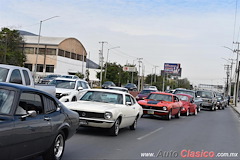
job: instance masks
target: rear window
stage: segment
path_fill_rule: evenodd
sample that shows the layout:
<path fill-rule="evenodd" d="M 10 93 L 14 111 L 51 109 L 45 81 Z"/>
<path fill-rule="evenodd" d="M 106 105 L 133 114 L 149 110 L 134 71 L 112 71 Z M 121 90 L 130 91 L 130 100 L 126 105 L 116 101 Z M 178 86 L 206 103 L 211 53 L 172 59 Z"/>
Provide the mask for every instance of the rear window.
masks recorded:
<path fill-rule="evenodd" d="M 9 69 L 4 68 L 0 67 L 0 82 L 6 82 L 7 74 L 8 76 Z"/>

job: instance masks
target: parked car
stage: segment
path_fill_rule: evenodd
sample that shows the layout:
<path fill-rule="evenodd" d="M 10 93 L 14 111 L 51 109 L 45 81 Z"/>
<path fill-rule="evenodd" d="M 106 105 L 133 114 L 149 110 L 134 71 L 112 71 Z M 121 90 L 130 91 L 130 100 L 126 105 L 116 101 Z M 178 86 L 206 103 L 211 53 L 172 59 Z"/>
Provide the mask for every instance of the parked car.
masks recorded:
<path fill-rule="evenodd" d="M 0 82 L 4 82 L 11 83 L 20 84 L 26 86 L 32 87 L 46 92 L 54 96 L 55 96 L 55 87 L 53 86 L 41 84 L 34 84 L 34 81 L 31 73 L 29 69 L 27 68 L 12 65 L 8 65 L 0 64 Z"/>
<path fill-rule="evenodd" d="M 24 159 L 41 154 L 44 160 L 56 159 L 60 160 L 63 154 L 65 146 L 65 141 L 74 135 L 79 123 L 79 117 L 77 113 L 68 109 L 56 99 L 56 98 L 45 92 L 21 85 L 6 83 L 0 83 L 0 141 L 1 159 L 11 160 L 14 159 Z"/>
<path fill-rule="evenodd" d="M 198 112 L 200 112 L 202 105 L 203 101 L 201 97 L 198 95 L 197 96 L 197 92 L 193 90 L 190 90 L 182 88 L 178 88 L 172 91 L 173 94 L 187 94 L 193 96 L 194 104 L 198 105 L 197 106 Z"/>
<path fill-rule="evenodd" d="M 56 89 L 56 97 L 60 100 L 58 101 L 65 102 L 76 101 L 80 98 L 83 93 L 82 90 L 90 89 L 90 87 L 87 82 L 81 79 L 77 79 L 61 78 L 59 77 L 50 82 L 49 84 L 55 85 Z"/>
<path fill-rule="evenodd" d="M 227 102 L 222 95 L 217 95 L 217 107 L 219 110 L 223 109 L 224 110 L 227 105 Z"/>
<path fill-rule="evenodd" d="M 176 94 L 182 103 L 183 105 L 181 112 L 181 114 L 188 116 L 191 114 L 196 115 L 197 115 L 198 111 L 197 110 L 197 106 L 198 105 L 194 104 L 193 96 L 186 94 Z"/>
<path fill-rule="evenodd" d="M 136 99 L 137 101 L 145 99 L 151 92 L 157 92 L 157 90 L 153 89 L 143 89 L 136 97 Z"/>
<path fill-rule="evenodd" d="M 124 88 L 126 88 L 130 91 L 137 91 L 137 86 L 136 85 L 132 83 L 129 83 L 125 85 Z"/>
<path fill-rule="evenodd" d="M 197 95 L 201 97 L 203 101 L 202 106 L 203 108 L 207 108 L 213 111 L 217 109 L 217 100 L 216 93 L 214 91 L 206 90 L 198 90 L 197 93 Z"/>
<path fill-rule="evenodd" d="M 39 83 L 42 84 L 47 84 L 51 82 L 53 80 L 58 77 L 61 77 L 61 75 L 55 74 L 51 74 L 49 75 L 48 75 L 45 77 L 39 80 Z"/>
<path fill-rule="evenodd" d="M 114 87 L 110 86 L 108 89 L 116 90 L 125 92 L 129 93 L 128 89 L 127 89 L 123 87 Z"/>
<path fill-rule="evenodd" d="M 110 87 L 115 87 L 116 85 L 111 81 L 107 81 L 103 83 L 102 86 L 103 89 L 106 89 Z"/>
<path fill-rule="evenodd" d="M 135 130 L 137 126 L 137 120 L 141 117 L 143 113 L 142 108 L 136 101 L 134 97 L 128 93 L 119 91 L 102 89 L 91 89 L 84 94 L 79 101 L 66 103 L 65 104 L 68 108 L 79 113 L 80 119 L 80 125 L 83 126 L 97 127 L 104 128 L 108 128 L 111 135 L 117 136 L 120 128 L 122 128 L 130 126 L 130 130 Z"/>
<path fill-rule="evenodd" d="M 160 92 L 153 92 L 149 94 L 149 95 L 146 99 L 138 101 L 138 103 L 142 106 L 143 110 L 143 115 L 149 115 L 162 116 L 167 117 L 165 118 L 169 120 L 173 117 L 171 116 L 176 116 L 174 117 L 179 118 L 181 113 L 182 105 L 183 105 L 182 103 L 176 95 L 170 93 Z"/>
<path fill-rule="evenodd" d="M 62 75 L 59 77 L 66 78 L 75 79 L 79 79 L 79 77 L 75 75 Z"/>

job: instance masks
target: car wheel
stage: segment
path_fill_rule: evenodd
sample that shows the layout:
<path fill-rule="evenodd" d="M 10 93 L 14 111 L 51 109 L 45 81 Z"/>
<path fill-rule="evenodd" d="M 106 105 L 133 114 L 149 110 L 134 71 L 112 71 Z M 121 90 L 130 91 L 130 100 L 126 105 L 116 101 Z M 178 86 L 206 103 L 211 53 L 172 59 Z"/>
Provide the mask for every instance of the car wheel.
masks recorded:
<path fill-rule="evenodd" d="M 223 111 L 225 108 L 225 106 L 222 106 Z"/>
<path fill-rule="evenodd" d="M 214 111 L 215 110 L 215 106 L 213 104 L 211 107 L 211 111 Z"/>
<path fill-rule="evenodd" d="M 171 109 L 166 117 L 167 120 L 171 120 L 172 116 Z"/>
<path fill-rule="evenodd" d="M 189 116 L 189 111 L 190 113 L 189 108 L 185 114 L 185 116 Z"/>
<path fill-rule="evenodd" d="M 115 122 L 114 124 L 110 129 L 110 135 L 115 136 L 117 136 L 119 132 L 120 121 L 119 117 Z"/>
<path fill-rule="evenodd" d="M 59 160 L 61 159 L 64 152 L 65 144 L 65 136 L 63 132 L 60 132 L 55 138 L 55 139 L 51 147 L 44 153 L 43 158 L 45 160 Z"/>
<path fill-rule="evenodd" d="M 137 126 L 137 121 L 138 117 L 136 117 L 133 123 L 130 127 L 130 130 L 136 130 Z"/>
<path fill-rule="evenodd" d="M 198 113 L 198 109 L 196 108 L 193 114 L 194 115 L 196 116 Z"/>
<path fill-rule="evenodd" d="M 181 110 L 179 110 L 177 114 L 176 113 L 175 118 L 180 118 L 181 114 Z"/>
<path fill-rule="evenodd" d="M 197 111 L 200 112 L 201 110 L 201 106 L 200 104 L 197 108 Z"/>
<path fill-rule="evenodd" d="M 73 96 L 72 101 L 77 101 L 77 99 L 78 98 L 74 97 Z"/>

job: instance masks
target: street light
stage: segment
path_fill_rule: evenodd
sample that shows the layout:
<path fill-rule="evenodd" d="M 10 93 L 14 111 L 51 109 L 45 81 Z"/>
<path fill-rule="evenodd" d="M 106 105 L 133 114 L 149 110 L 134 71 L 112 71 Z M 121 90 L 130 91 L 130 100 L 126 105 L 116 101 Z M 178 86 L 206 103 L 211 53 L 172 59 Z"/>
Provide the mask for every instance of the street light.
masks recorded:
<path fill-rule="evenodd" d="M 108 58 L 109 52 L 111 49 L 120 48 L 120 46 L 116 46 L 116 47 L 109 48 L 107 54 L 106 64 L 105 73 L 105 80 L 106 78 L 107 68 Z"/>
<path fill-rule="evenodd" d="M 37 52 L 35 64 L 34 73 L 34 78 L 33 76 L 34 79 L 34 83 L 36 78 L 37 64 L 39 51 L 40 39 L 41 32 L 41 28 L 42 22 L 55 18 L 60 17 L 58 16 L 54 16 L 49 18 L 48 18 L 44 20 L 42 20 L 40 21 L 40 25 L 38 39 L 37 48 Z"/>

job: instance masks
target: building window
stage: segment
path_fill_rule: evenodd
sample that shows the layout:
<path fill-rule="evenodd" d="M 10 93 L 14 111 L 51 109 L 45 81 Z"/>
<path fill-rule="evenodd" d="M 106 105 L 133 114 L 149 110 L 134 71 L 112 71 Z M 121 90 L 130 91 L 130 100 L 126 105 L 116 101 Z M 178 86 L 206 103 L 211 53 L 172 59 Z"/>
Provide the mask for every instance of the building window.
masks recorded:
<path fill-rule="evenodd" d="M 48 48 L 47 49 L 47 55 L 56 55 L 56 49 Z"/>
<path fill-rule="evenodd" d="M 84 62 L 86 62 L 86 56 L 84 56 Z"/>
<path fill-rule="evenodd" d="M 54 65 L 46 65 L 46 72 L 54 73 Z"/>
<path fill-rule="evenodd" d="M 43 64 L 37 64 L 37 72 L 43 72 Z"/>
<path fill-rule="evenodd" d="M 76 54 L 75 53 L 71 53 L 71 59 L 76 59 Z"/>
<path fill-rule="evenodd" d="M 24 66 L 24 67 L 30 69 L 28 70 L 32 71 L 32 64 L 25 63 Z"/>
<path fill-rule="evenodd" d="M 70 52 L 65 51 L 65 57 L 70 58 Z"/>
<path fill-rule="evenodd" d="M 27 47 L 25 48 L 24 49 L 24 53 L 27 54 L 34 54 L 34 48 L 31 48 Z"/>
<path fill-rule="evenodd" d="M 65 57 L 64 56 L 64 51 L 60 49 L 58 51 L 58 55 L 61 56 Z"/>
<path fill-rule="evenodd" d="M 44 55 L 46 52 L 46 48 L 39 48 L 39 54 Z M 36 51 L 37 53 L 37 50 Z"/>
<path fill-rule="evenodd" d="M 77 54 L 77 60 L 81 60 L 81 55 Z"/>

